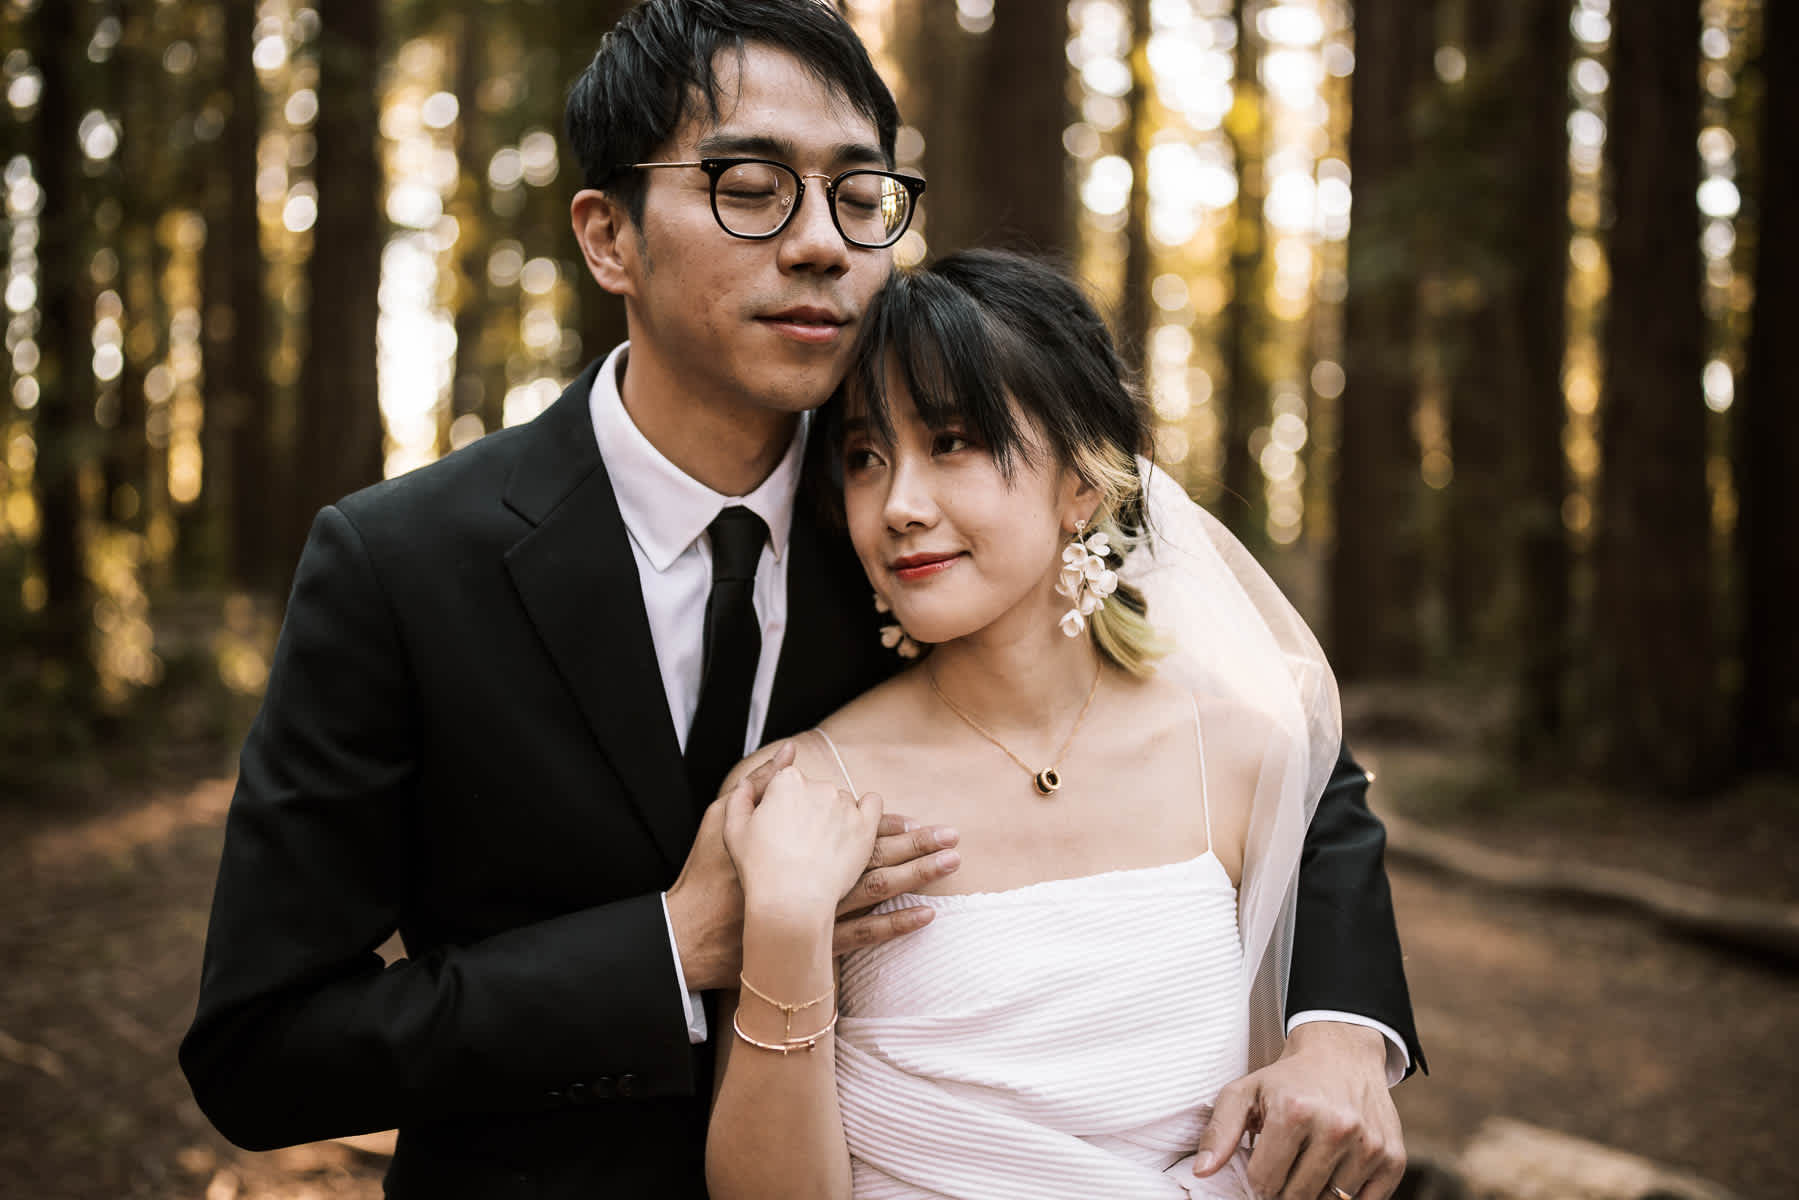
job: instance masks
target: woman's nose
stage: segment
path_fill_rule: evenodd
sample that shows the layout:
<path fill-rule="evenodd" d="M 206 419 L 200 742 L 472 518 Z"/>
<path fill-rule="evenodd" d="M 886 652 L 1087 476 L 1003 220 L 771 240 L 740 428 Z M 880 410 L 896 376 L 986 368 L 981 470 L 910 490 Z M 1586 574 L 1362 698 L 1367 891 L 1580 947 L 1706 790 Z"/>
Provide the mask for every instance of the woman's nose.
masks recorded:
<path fill-rule="evenodd" d="M 884 509 L 884 516 L 888 527 L 896 531 L 929 525 L 934 518 L 937 510 L 929 483 L 928 472 L 902 458 L 892 471 Z"/>

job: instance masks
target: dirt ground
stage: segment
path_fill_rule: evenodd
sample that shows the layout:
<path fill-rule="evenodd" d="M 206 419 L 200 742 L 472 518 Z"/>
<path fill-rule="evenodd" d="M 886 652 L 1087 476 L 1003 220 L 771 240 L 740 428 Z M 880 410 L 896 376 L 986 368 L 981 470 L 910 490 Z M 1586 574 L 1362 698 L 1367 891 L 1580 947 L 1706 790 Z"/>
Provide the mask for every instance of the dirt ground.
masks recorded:
<path fill-rule="evenodd" d="M 1636 918 L 1508 897 L 1395 865 L 1393 883 L 1419 1025 L 1433 1072 L 1397 1093 L 1411 1145 L 1435 1153 L 1454 1150 L 1487 1115 L 1509 1116 L 1629 1150 L 1767 1200 L 1799 1196 L 1799 988 L 1794 974 L 1664 936 Z M 0 1178 L 0 1195 L 38 1200 L 135 1198 L 229 1200 L 377 1198 L 381 1160 L 335 1145 L 256 1155 L 231 1148 L 200 1117 L 175 1064 L 175 1047 L 191 1013 L 229 781 L 215 779 L 148 795 L 116 790 L 72 800 L 53 813 L 0 806 Z M 1628 820 L 1555 802 L 1435 805 L 1432 772 L 1449 764 L 1365 746 L 1397 810 L 1498 846 L 1659 869 L 1676 878 L 1762 897 L 1792 899 L 1796 883 L 1791 796 L 1742 798 L 1689 811 L 1647 809 Z"/>

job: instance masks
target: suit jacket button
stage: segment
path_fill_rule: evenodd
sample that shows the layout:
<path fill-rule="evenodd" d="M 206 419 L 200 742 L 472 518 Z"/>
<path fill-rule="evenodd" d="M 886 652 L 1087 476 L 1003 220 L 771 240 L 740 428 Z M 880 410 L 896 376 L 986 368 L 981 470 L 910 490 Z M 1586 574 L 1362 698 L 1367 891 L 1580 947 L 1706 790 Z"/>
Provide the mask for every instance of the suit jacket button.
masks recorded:
<path fill-rule="evenodd" d="M 584 1105 L 590 1101 L 590 1092 L 589 1085 L 584 1082 L 577 1082 L 570 1085 L 567 1090 L 569 1101 L 576 1105 Z"/>
<path fill-rule="evenodd" d="M 628 1073 L 620 1076 L 617 1082 L 617 1090 L 619 1095 L 625 1097 L 638 1096 L 642 1091 L 641 1082 L 638 1076 Z"/>
<path fill-rule="evenodd" d="M 547 1092 L 547 1096 L 550 1100 L 560 1103 L 565 1099 L 565 1093 L 560 1089 L 552 1089 Z"/>
<path fill-rule="evenodd" d="M 607 1075 L 599 1078 L 592 1083 L 592 1089 L 596 1097 L 609 1098 L 616 1094 L 619 1086 L 613 1076 Z"/>

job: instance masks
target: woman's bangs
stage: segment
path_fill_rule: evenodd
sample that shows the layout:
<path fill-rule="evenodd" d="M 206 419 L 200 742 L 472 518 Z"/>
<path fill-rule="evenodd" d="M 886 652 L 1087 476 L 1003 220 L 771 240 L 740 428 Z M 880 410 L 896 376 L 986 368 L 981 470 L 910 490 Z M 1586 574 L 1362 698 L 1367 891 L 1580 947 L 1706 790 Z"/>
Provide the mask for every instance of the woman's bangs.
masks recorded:
<path fill-rule="evenodd" d="M 861 402 L 871 433 L 890 442 L 894 433 L 887 384 L 894 379 L 906 390 L 920 419 L 930 430 L 959 429 L 980 443 L 1006 471 L 1015 455 L 1025 450 L 1005 384 L 1007 374 L 1000 332 L 971 296 L 943 280 L 926 274 L 896 275 L 876 301 L 871 329 L 853 374 L 855 399 Z"/>

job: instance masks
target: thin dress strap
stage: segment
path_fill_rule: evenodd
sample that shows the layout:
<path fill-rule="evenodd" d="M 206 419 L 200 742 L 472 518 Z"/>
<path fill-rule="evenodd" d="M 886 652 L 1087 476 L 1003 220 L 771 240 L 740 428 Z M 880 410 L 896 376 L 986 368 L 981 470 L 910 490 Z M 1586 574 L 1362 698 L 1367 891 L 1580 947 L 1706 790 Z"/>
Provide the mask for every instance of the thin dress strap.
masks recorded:
<path fill-rule="evenodd" d="M 1196 697 L 1190 694 L 1190 700 L 1192 704 L 1200 774 L 1200 786 L 1207 841 L 1207 853 L 1213 853 L 1215 849 L 1209 815 L 1209 803 L 1206 784 L 1206 767 L 1203 735 Z"/>
<path fill-rule="evenodd" d="M 842 757 L 835 744 L 822 728 L 815 727 L 813 731 L 822 739 L 831 752 L 845 781 L 848 790 L 853 794 L 859 795 Z M 1208 845 L 1210 840 L 1209 827 L 1208 828 Z"/>

